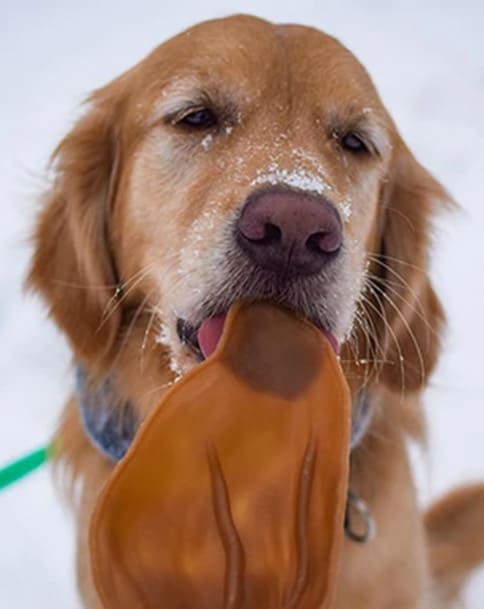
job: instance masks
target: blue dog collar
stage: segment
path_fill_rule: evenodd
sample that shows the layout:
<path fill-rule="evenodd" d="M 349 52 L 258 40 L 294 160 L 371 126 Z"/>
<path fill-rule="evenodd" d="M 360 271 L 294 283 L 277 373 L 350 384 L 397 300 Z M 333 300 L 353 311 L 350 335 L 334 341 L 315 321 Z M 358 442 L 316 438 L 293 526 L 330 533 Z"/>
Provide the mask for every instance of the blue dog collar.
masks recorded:
<path fill-rule="evenodd" d="M 125 455 L 133 440 L 139 426 L 139 421 L 134 407 L 130 401 L 121 401 L 114 388 L 112 379 L 108 377 L 99 384 L 94 386 L 89 384 L 85 370 L 77 364 L 75 372 L 75 385 L 81 420 L 87 435 L 94 447 L 111 460 L 117 462 Z"/>

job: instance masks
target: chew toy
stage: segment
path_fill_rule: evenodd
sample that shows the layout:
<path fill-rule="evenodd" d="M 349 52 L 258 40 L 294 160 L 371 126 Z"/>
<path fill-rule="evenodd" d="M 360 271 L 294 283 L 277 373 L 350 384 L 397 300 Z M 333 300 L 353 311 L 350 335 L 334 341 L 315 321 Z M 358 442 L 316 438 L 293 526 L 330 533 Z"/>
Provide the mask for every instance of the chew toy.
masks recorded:
<path fill-rule="evenodd" d="M 343 537 L 350 437 L 350 394 L 331 344 L 317 328 L 285 311 L 266 304 L 239 304 L 231 308 L 216 352 L 176 384 L 142 426 L 126 456 L 115 469 L 101 495 L 91 521 L 90 550 L 95 583 L 105 609 L 327 609 L 331 606 Z"/>

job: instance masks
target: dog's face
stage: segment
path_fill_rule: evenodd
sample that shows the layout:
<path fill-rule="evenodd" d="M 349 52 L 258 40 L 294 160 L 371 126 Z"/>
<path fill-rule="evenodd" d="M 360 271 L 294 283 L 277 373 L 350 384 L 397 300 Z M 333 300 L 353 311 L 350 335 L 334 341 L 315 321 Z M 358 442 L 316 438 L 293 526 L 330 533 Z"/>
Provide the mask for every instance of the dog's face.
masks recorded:
<path fill-rule="evenodd" d="M 363 287 L 368 252 L 373 252 L 378 234 L 380 195 L 387 174 L 394 136 L 391 123 L 364 69 L 338 42 L 319 32 L 295 26 L 276 27 L 256 20 L 239 19 L 199 26 L 156 50 L 140 73 L 128 116 L 129 128 L 140 134 L 129 158 L 125 187 L 117 209 L 120 228 L 121 275 L 128 279 L 146 270 L 142 288 L 162 320 L 162 339 L 172 351 L 176 367 L 187 368 L 197 353 L 196 330 L 206 317 L 225 312 L 236 299 L 270 298 L 292 308 L 331 332 L 341 342 L 350 332 L 358 298 Z"/>
<path fill-rule="evenodd" d="M 201 357 L 196 331 L 207 318 L 225 313 L 235 300 L 271 299 L 312 320 L 342 343 L 350 338 L 356 364 L 365 355 L 397 377 L 406 365 L 405 341 L 414 347 L 413 361 L 405 372 L 419 384 L 433 365 L 437 346 L 424 346 L 412 325 L 429 324 L 429 314 L 439 326 L 441 312 L 425 273 L 431 199 L 443 196 L 443 190 L 414 160 L 401 140 L 368 75 L 354 57 L 335 40 L 318 31 L 300 26 L 276 26 L 248 16 L 204 23 L 165 43 L 136 67 L 93 96 L 93 108 L 59 148 L 58 175 L 50 207 L 37 231 L 38 250 L 30 280 L 45 293 L 59 324 L 66 330 L 80 357 L 89 360 L 96 341 L 95 328 L 81 336 L 80 326 L 92 315 L 97 319 L 97 343 L 113 344 L 123 322 L 103 324 L 112 299 L 113 283 L 121 284 L 125 308 L 149 311 L 149 331 L 155 329 L 177 372 L 184 372 Z M 99 284 L 94 300 L 80 294 L 77 305 L 85 308 L 70 319 L 51 282 L 76 273 L 90 274 L 89 282 Z M 70 231 L 71 253 L 45 244 L 49 222 L 60 232 L 50 236 L 61 248 L 64 227 Z M 78 206 L 66 219 L 66 206 L 71 208 Z"/>

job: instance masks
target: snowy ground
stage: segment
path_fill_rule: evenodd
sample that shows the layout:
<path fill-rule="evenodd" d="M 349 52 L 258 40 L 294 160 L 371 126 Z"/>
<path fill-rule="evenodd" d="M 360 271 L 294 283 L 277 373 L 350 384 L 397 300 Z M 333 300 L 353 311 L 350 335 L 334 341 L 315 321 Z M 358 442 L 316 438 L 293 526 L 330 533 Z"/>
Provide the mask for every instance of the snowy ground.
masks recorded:
<path fill-rule="evenodd" d="M 449 188 L 464 209 L 462 215 L 444 220 L 435 259 L 434 277 L 451 319 L 446 352 L 427 398 L 431 432 L 430 455 L 419 476 L 424 500 L 463 480 L 484 478 L 484 387 L 483 358 L 484 330 L 479 321 L 484 309 L 483 264 L 484 209 L 481 182 L 484 166 L 484 53 L 483 33 L 484 5 L 478 1 L 400 1 L 300 0 L 284 5 L 274 0 L 237 2 L 178 0 L 165 9 L 160 1 L 91 0 L 77 1 L 2 0 L 0 11 L 0 81 L 2 85 L 0 123 L 0 343 L 0 463 L 45 442 L 51 432 L 70 380 L 66 345 L 47 321 L 39 304 L 20 292 L 29 254 L 26 239 L 35 209 L 35 194 L 42 186 L 42 176 L 48 155 L 71 123 L 80 101 L 87 92 L 133 64 L 160 41 L 196 21 L 233 12 L 251 12 L 279 21 L 298 21 L 320 27 L 339 37 L 358 55 L 373 76 L 389 108 L 414 152 Z M 0 496 L 0 607 L 45 609 L 78 607 L 73 582 L 73 542 L 70 522 L 56 498 L 45 470 Z M 484 605 L 484 571 L 473 579 L 468 594 L 468 609 L 481 609 Z"/>

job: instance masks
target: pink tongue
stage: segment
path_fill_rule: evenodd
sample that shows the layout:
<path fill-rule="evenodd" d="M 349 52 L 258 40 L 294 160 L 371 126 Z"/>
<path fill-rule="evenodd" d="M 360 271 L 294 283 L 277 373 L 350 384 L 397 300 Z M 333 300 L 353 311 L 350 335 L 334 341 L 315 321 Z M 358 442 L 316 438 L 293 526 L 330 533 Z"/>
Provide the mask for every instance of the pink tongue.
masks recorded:
<path fill-rule="evenodd" d="M 200 348 L 205 358 L 208 358 L 216 349 L 222 335 L 227 314 L 221 314 L 206 320 L 201 324 L 197 337 Z M 323 332 L 337 354 L 339 350 L 339 346 L 337 340 L 331 333 L 325 331 Z"/>
<path fill-rule="evenodd" d="M 201 325 L 197 336 L 200 348 L 205 358 L 208 358 L 215 350 L 222 335 L 224 325 L 226 317 L 226 314 L 222 314 L 205 320 Z"/>

